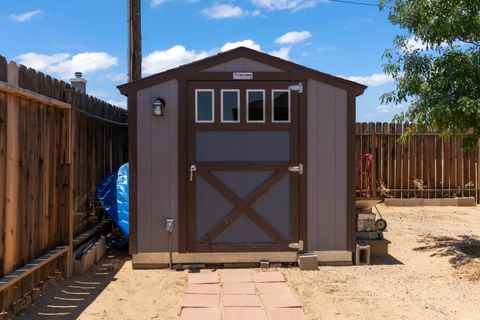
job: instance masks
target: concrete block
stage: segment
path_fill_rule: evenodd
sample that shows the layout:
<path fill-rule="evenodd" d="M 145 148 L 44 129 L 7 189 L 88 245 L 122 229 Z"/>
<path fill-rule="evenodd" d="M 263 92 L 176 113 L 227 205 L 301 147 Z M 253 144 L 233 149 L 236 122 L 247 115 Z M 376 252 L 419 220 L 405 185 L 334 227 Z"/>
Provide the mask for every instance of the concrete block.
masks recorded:
<path fill-rule="evenodd" d="M 96 246 L 96 251 L 95 262 L 98 262 L 104 255 L 106 251 L 106 241 L 105 237 L 102 237 L 97 241 Z"/>
<path fill-rule="evenodd" d="M 267 260 L 261 260 L 260 263 L 260 268 L 267 269 L 270 267 L 270 262 Z"/>
<path fill-rule="evenodd" d="M 300 269 L 301 270 L 318 270 L 318 258 L 316 254 L 314 253 L 306 253 L 302 254 L 298 254 L 298 265 Z"/>
<path fill-rule="evenodd" d="M 370 263 L 370 246 L 368 245 L 363 245 L 357 244 L 356 247 L 355 260 L 355 264 L 358 265 L 369 265 Z"/>
<path fill-rule="evenodd" d="M 457 199 L 453 198 L 445 198 L 440 200 L 440 206 L 457 206 L 458 202 L 457 203 Z"/>
<path fill-rule="evenodd" d="M 95 245 L 83 255 L 80 260 L 76 259 L 74 259 L 74 269 L 73 271 L 74 275 L 79 275 L 83 274 L 90 269 L 90 267 L 94 264 L 96 255 L 96 245 Z"/>
<path fill-rule="evenodd" d="M 411 207 L 416 206 L 422 206 L 423 204 L 423 199 L 405 199 L 391 198 L 387 198 L 385 200 L 385 204 L 388 206 Z"/>
<path fill-rule="evenodd" d="M 440 206 L 442 205 L 442 201 L 440 201 L 444 199 L 433 198 L 431 199 L 423 199 L 423 205 L 426 206 Z"/>
<path fill-rule="evenodd" d="M 415 198 L 410 199 L 406 199 L 386 198 L 384 203 L 388 206 L 413 207 L 411 206 L 476 206 L 475 197 L 465 197 L 463 198 L 431 198 L 419 199 Z"/>
<path fill-rule="evenodd" d="M 373 257 L 383 257 L 388 255 L 388 246 L 391 242 L 389 240 L 383 239 L 381 240 L 363 240 L 363 242 L 370 246 L 370 255 Z"/>
<path fill-rule="evenodd" d="M 457 202 L 457 206 L 476 206 L 475 198 L 473 197 L 466 197 L 464 198 L 456 198 Z"/>

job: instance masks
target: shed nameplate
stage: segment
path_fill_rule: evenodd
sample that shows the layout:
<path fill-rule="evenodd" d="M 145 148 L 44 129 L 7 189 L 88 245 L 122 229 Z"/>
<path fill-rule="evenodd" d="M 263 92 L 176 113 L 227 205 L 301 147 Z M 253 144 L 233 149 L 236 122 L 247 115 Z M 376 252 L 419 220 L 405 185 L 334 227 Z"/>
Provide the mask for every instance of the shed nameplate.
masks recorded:
<path fill-rule="evenodd" d="M 253 78 L 253 73 L 251 72 L 233 72 L 233 79 L 236 80 L 252 80 Z"/>

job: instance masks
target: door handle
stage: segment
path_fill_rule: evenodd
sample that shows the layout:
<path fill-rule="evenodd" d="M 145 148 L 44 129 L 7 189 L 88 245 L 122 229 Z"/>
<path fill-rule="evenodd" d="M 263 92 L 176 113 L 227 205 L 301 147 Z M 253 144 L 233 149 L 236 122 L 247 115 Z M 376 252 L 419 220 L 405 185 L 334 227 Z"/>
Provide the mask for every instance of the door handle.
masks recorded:
<path fill-rule="evenodd" d="M 303 173 L 303 164 L 301 163 L 300 162 L 298 166 L 292 166 L 288 167 L 288 171 L 298 173 L 300 175 L 304 174 Z"/>
<path fill-rule="evenodd" d="M 198 171 L 197 170 L 197 169 L 196 165 L 191 165 L 190 168 L 190 181 L 193 181 L 194 176 L 194 172 Z"/>

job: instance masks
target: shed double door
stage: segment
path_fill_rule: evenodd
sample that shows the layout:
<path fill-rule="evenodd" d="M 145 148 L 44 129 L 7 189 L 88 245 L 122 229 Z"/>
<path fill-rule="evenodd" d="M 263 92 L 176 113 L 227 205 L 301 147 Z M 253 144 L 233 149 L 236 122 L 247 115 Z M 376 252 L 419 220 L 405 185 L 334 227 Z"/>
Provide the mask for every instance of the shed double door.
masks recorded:
<path fill-rule="evenodd" d="M 277 81 L 190 81 L 187 86 L 187 168 L 188 252 L 270 251 L 290 251 L 288 244 L 299 240 L 299 176 L 304 168 L 299 162 L 299 92 L 287 90 L 295 82 Z"/>

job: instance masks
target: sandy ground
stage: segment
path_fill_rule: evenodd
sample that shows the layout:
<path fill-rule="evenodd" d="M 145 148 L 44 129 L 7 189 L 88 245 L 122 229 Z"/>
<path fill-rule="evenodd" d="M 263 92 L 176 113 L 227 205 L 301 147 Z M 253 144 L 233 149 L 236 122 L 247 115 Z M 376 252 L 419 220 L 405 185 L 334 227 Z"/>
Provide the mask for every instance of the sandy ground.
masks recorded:
<path fill-rule="evenodd" d="M 381 205 L 379 209 L 389 225 L 385 237 L 392 241 L 389 257 L 375 260 L 371 266 L 331 267 L 320 267 L 319 271 L 300 271 L 296 268 L 279 268 L 302 302 L 307 319 L 480 319 L 480 208 L 438 207 L 417 207 L 409 208 L 387 207 Z M 188 273 L 165 270 L 132 270 L 131 261 L 125 254 L 114 251 L 85 275 L 61 282 L 16 319 L 82 319 L 87 320 L 106 319 L 178 319 Z"/>

